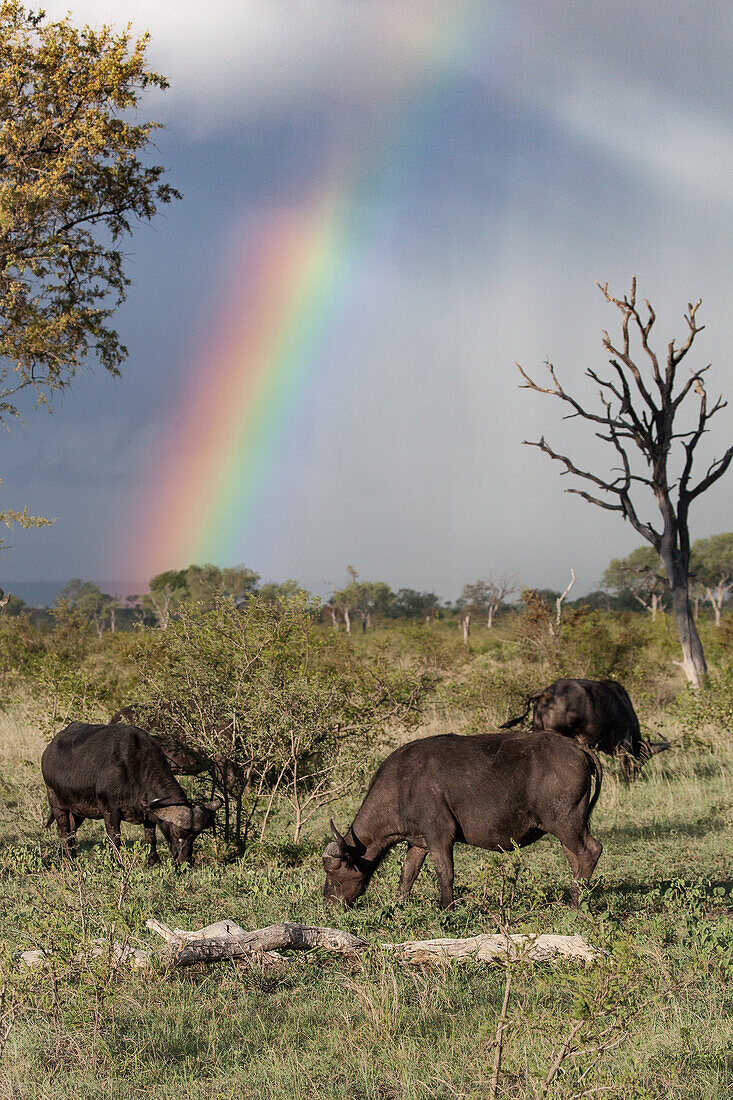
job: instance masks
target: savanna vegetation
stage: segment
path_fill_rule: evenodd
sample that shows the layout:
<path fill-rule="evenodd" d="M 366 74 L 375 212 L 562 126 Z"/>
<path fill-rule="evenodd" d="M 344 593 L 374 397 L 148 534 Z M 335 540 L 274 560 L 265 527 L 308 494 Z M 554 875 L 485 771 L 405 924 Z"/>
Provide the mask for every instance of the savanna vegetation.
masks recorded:
<path fill-rule="evenodd" d="M 564 391 L 552 366 L 547 388 L 524 375 L 528 387 L 557 397 L 598 428 L 622 474 L 584 470 L 541 440 L 535 445 L 594 488 L 572 491 L 627 518 L 651 549 L 610 565 L 605 590 L 574 606 L 558 592 L 523 591 L 517 607 L 505 607 L 517 581 L 507 576 L 468 583 L 455 607 L 444 608 L 434 594 L 363 581 L 354 570 L 322 609 L 292 581 L 261 586 L 252 570 L 194 566 L 154 577 L 147 595 L 119 601 L 88 581 L 72 580 L 50 613 L 33 613 L 3 594 L 0 621 L 0 893 L 4 917 L 0 943 L 0 1097 L 93 1100 L 101 1097 L 374 1100 L 621 1097 L 727 1100 L 733 1087 L 732 772 L 733 624 L 723 605 L 733 577 L 729 534 L 690 544 L 688 508 L 733 461 L 730 446 L 694 480 L 693 453 L 723 401 L 707 402 L 705 366 L 682 378 L 677 371 L 699 332 L 698 304 L 688 306 L 686 339 L 668 344 L 662 368 L 649 343 L 655 313 L 637 308 L 635 282 L 628 298 L 605 297 L 621 314 L 621 341 L 603 335 L 612 373 L 589 374 L 603 394 L 595 412 Z M 111 321 L 128 285 L 122 244 L 134 225 L 177 197 L 159 166 L 144 162 L 157 124 L 134 116 L 143 91 L 167 83 L 146 65 L 147 38 L 46 20 L 14 0 L 1 0 L 0 13 L 0 420 L 15 417 L 26 395 L 42 406 L 91 358 L 116 375 L 127 353 Z M 611 760 L 592 829 L 605 846 L 599 869 L 577 912 L 567 907 L 568 870 L 559 846 L 550 839 L 503 857 L 466 849 L 458 856 L 458 904 L 442 914 L 426 871 L 408 902 L 394 904 L 400 853 L 388 858 L 365 895 L 348 913 L 324 908 L 321 855 L 331 815 L 345 828 L 379 759 L 409 737 L 491 729 L 519 709 L 529 693 L 560 676 L 615 677 L 629 689 L 647 734 L 675 744 L 626 786 Z M 99 722 L 132 702 L 145 722 L 167 729 L 190 748 L 232 764 L 220 785 L 226 801 L 217 833 L 201 839 L 193 869 L 147 868 L 138 830 L 129 827 L 119 854 L 106 845 L 98 822 L 84 825 L 77 862 L 62 862 L 57 839 L 44 829 L 45 797 L 38 764 L 44 743 L 72 718 Z M 227 917 L 250 929 L 286 920 L 339 926 L 370 939 L 374 949 L 351 961 L 318 953 L 179 971 L 158 963 L 137 973 L 115 958 L 113 942 L 150 946 L 147 918 L 190 929 Z M 419 938 L 497 931 L 581 933 L 604 954 L 598 963 L 403 965 L 381 944 Z M 657 530 L 631 498 L 640 487 L 654 495 L 663 521 Z M 29 970 L 17 957 L 27 947 L 47 951 L 45 964 Z M 47 521 L 7 508 L 0 519 L 33 526 Z M 218 779 L 185 778 L 192 796 Z"/>
<path fill-rule="evenodd" d="M 679 642 L 671 616 L 572 605 L 553 634 L 555 595 L 524 592 L 524 601 L 492 618 L 475 618 L 467 645 L 463 640 L 461 607 L 408 619 L 372 614 L 371 630 L 346 631 L 304 594 L 227 595 L 178 605 L 167 624 L 98 633 L 89 608 L 64 598 L 45 627 L 22 615 L 0 619 L 2 785 L 0 885 L 3 906 L 0 1097 L 116 1096 L 405 1098 L 440 1097 L 728 1097 L 733 1081 L 733 982 L 730 772 L 733 702 L 732 619 L 703 612 L 698 623 L 712 672 L 708 684 L 695 693 L 675 663 Z M 490 729 L 515 712 L 528 693 L 561 675 L 619 678 L 631 693 L 647 736 L 672 739 L 674 750 L 653 759 L 636 782 L 624 786 L 615 762 L 604 757 L 605 781 L 592 829 L 605 846 L 598 870 L 578 912 L 568 908 L 569 872 L 560 847 L 551 837 L 508 856 L 458 848 L 456 908 L 439 913 L 434 879 L 427 864 L 410 901 L 394 903 L 401 852 L 392 853 L 352 911 L 331 910 L 322 901 L 322 853 L 331 815 L 345 829 L 363 796 L 370 772 L 392 747 L 414 736 Z M 45 742 L 71 717 L 105 721 L 118 706 L 136 701 L 198 749 L 231 753 L 247 780 L 230 793 L 230 817 L 198 841 L 196 866 L 176 874 L 166 855 L 160 868 L 146 868 L 140 828 L 127 826 L 120 860 L 105 843 L 100 823 L 85 822 L 75 865 L 61 862 L 56 837 L 42 828 L 47 805 L 37 762 Z M 226 916 L 251 929 L 286 920 L 335 926 L 367 937 L 375 948 L 355 961 L 317 952 L 288 955 L 276 964 L 228 963 L 178 972 L 159 965 L 136 973 L 107 952 L 89 956 L 93 939 L 154 948 L 144 922 L 154 916 L 173 927 L 198 928 Z M 407 966 L 378 946 L 383 942 L 494 931 L 580 933 L 605 953 L 602 963 L 584 967 L 572 962 Z M 54 950 L 48 965 L 28 970 L 13 957 L 31 946 Z M 209 794 L 208 777 L 182 778 L 192 793 Z"/>

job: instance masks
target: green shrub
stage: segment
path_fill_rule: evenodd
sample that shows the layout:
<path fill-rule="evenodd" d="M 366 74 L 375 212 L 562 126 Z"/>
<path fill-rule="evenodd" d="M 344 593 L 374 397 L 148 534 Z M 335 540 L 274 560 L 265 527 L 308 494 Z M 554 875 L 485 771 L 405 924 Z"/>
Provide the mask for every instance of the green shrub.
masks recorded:
<path fill-rule="evenodd" d="M 140 681 L 138 701 L 145 706 L 153 727 L 167 730 L 192 749 L 234 763 L 238 780 L 233 788 L 224 781 L 222 793 L 233 797 L 235 840 L 246 838 L 256 821 L 260 837 L 264 837 L 276 798 L 287 807 L 296 842 L 305 823 L 322 807 L 339 797 L 371 766 L 388 724 L 411 722 L 426 682 L 423 674 L 408 667 L 395 668 L 376 654 L 359 654 L 345 635 L 323 630 L 316 622 L 313 603 L 305 599 L 274 601 L 253 597 L 240 606 L 222 597 L 210 612 L 184 606 L 165 630 L 141 630 L 133 656 Z M 230 833 L 227 802 L 226 833 Z"/>

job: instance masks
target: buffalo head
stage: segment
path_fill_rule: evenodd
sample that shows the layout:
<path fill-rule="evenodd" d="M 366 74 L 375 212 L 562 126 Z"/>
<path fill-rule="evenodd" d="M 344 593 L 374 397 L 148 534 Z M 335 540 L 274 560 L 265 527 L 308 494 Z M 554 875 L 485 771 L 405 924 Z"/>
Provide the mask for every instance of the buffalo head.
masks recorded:
<path fill-rule="evenodd" d="M 154 800 L 149 807 L 150 816 L 160 828 L 168 843 L 175 864 L 180 865 L 186 862 L 191 863 L 194 839 L 204 830 L 214 825 L 216 812 L 224 803 L 218 798 L 200 805 L 181 804 L 157 806 L 158 800 Z"/>
<path fill-rule="evenodd" d="M 333 904 L 340 903 L 348 908 L 364 892 L 371 876 L 371 870 L 362 860 L 363 846 L 348 843 L 345 837 L 341 835 L 331 819 L 330 826 L 334 840 L 324 849 L 323 860 L 326 877 L 324 887 L 324 899 Z"/>

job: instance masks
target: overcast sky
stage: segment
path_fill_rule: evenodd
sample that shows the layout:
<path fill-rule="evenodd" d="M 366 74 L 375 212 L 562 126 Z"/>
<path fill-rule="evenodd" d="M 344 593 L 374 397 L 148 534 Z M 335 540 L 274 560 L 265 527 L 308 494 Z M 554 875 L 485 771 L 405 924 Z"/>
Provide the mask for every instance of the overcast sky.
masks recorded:
<path fill-rule="evenodd" d="M 153 571 L 189 565 L 185 541 L 163 562 L 151 552 L 153 515 L 141 506 L 141 488 L 163 483 L 166 439 L 206 348 L 235 302 L 245 313 L 258 273 L 247 268 L 246 228 L 305 205 L 338 165 L 357 166 L 336 178 L 344 201 L 362 206 L 359 248 L 350 247 L 348 277 L 317 355 L 308 363 L 296 412 L 273 427 L 275 445 L 255 502 L 231 498 L 242 517 L 225 539 L 203 544 L 218 565 L 245 563 L 269 580 L 293 577 L 315 591 L 344 582 L 347 563 L 364 577 L 456 597 L 467 580 L 516 570 L 525 584 L 563 588 L 573 565 L 582 591 L 594 588 L 608 561 L 641 543 L 623 520 L 564 493 L 559 465 L 521 442 L 545 436 L 554 446 L 603 472 L 610 460 L 580 421 L 563 421 L 554 400 L 520 389 L 515 359 L 538 378 L 549 355 L 567 389 L 594 399 L 583 371 L 604 368 L 601 329 L 617 330 L 617 316 L 594 285 L 598 279 L 622 297 L 634 275 L 657 311 L 659 349 L 684 332 L 687 301 L 703 298 L 697 366 L 710 362 L 709 390 L 733 395 L 730 277 L 733 135 L 729 112 L 731 19 L 726 3 L 614 0 L 614 4 L 405 0 L 47 1 L 47 13 L 151 30 L 150 64 L 170 78 L 170 91 L 151 95 L 144 112 L 166 123 L 156 137 L 155 157 L 185 196 L 128 241 L 130 294 L 116 321 L 130 354 L 118 381 L 91 367 L 53 405 L 53 414 L 35 413 L 3 439 L 3 504 L 58 518 L 51 529 L 12 533 L 1 563 L 3 587 L 17 580 L 82 578 L 137 591 Z M 732 474 L 695 504 L 692 537 L 733 529 Z M 731 440 L 733 413 L 727 408 L 714 420 L 708 454 L 720 453 Z M 156 499 L 161 523 L 176 501 Z"/>

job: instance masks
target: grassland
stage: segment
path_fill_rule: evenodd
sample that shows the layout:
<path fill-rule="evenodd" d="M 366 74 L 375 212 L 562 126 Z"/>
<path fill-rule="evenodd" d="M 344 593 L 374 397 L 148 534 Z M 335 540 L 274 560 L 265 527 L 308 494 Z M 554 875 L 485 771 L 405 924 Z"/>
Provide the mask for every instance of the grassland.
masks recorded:
<path fill-rule="evenodd" d="M 435 883 L 427 865 L 408 903 L 394 904 L 400 853 L 390 856 L 367 894 L 352 911 L 336 913 L 323 905 L 320 853 L 327 826 L 323 817 L 299 846 L 285 839 L 250 846 L 241 858 L 225 861 L 212 838 L 201 845 L 197 867 L 176 875 L 168 864 L 148 871 L 131 826 L 122 867 L 110 857 L 97 824 L 85 824 L 76 867 L 60 864 L 54 838 L 42 829 L 44 801 L 37 764 L 43 741 L 33 707 L 9 709 L 0 720 L 3 794 L 0 858 L 4 995 L 0 1033 L 8 1036 L 0 1061 L 0 1097 L 90 1100 L 98 1098 L 327 1098 L 331 1100 L 396 1100 L 484 1098 L 490 1095 L 497 1025 L 509 978 L 510 985 L 496 1097 L 608 1097 L 728 1100 L 733 1090 L 733 803 L 730 798 L 733 757 L 724 744 L 681 748 L 653 760 L 640 782 L 624 787 L 610 762 L 592 830 L 605 845 L 597 876 L 578 913 L 565 904 L 569 873 L 557 841 L 548 837 L 518 856 L 503 857 L 462 848 L 457 857 L 458 904 L 449 915 L 437 911 Z M 160 967 L 140 972 L 78 955 L 90 939 L 121 940 L 153 948 L 144 920 L 154 916 L 173 926 L 200 927 L 225 915 L 252 929 L 287 919 L 342 927 L 372 939 L 376 950 L 353 962 L 318 953 L 290 957 L 275 967 L 239 963 L 176 972 Z M 515 963 L 511 968 L 467 962 L 427 968 L 403 966 L 377 946 L 382 941 L 495 931 L 501 919 L 515 931 L 581 933 L 607 953 L 604 965 Z M 51 967 L 27 972 L 14 961 L 13 953 L 35 945 L 55 950 Z M 358 799 L 337 807 L 343 822 Z"/>

